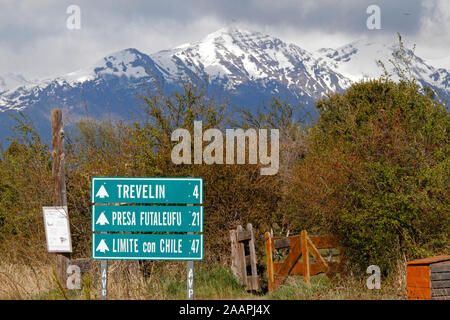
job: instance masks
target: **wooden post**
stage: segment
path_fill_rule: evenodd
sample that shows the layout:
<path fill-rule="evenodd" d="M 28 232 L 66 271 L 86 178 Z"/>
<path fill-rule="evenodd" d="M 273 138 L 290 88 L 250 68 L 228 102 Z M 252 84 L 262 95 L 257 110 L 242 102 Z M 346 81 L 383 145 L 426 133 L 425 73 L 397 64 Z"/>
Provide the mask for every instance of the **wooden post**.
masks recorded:
<path fill-rule="evenodd" d="M 251 290 L 259 290 L 259 279 L 257 273 L 257 261 L 255 248 L 254 237 L 253 229 L 251 223 L 247 223 L 247 230 L 250 234 L 249 247 L 250 260 L 251 270 Z"/>
<path fill-rule="evenodd" d="M 240 262 L 241 271 L 242 277 L 242 285 L 246 288 L 248 288 L 248 280 L 246 266 L 246 262 L 245 247 L 243 242 L 238 242 L 238 254 Z M 237 228 L 237 233 L 241 233 L 243 232 L 243 228 L 239 225 Z"/>
<path fill-rule="evenodd" d="M 53 187 L 53 206 L 67 206 L 67 200 L 65 178 L 65 158 L 64 139 L 64 135 L 61 110 L 57 109 L 52 109 L 51 113 L 52 129 L 52 151 L 53 165 L 52 169 Z M 61 284 L 65 289 L 67 286 L 66 282 L 67 276 L 66 271 L 70 257 L 70 253 L 56 253 L 56 273 Z"/>
<path fill-rule="evenodd" d="M 304 282 L 308 284 L 310 283 L 310 274 L 309 255 L 307 243 L 307 231 L 302 229 L 301 234 L 301 240 L 302 254 L 303 270 Z"/>
<path fill-rule="evenodd" d="M 266 254 L 267 262 L 267 270 L 268 284 L 268 288 L 269 292 L 273 291 L 274 274 L 273 261 L 273 254 L 272 249 L 273 251 L 271 236 L 269 232 L 266 232 L 265 235 Z"/>
<path fill-rule="evenodd" d="M 239 283 L 242 283 L 242 269 L 239 262 L 240 261 L 239 256 L 238 243 L 236 230 L 230 230 L 231 251 L 231 269 L 235 277 L 235 278 L 239 280 Z"/>
<path fill-rule="evenodd" d="M 247 230 L 250 234 L 250 240 L 248 241 L 249 253 L 249 258 L 251 273 L 250 286 L 251 290 L 259 290 L 259 285 L 257 273 L 257 264 L 255 247 L 254 242 L 254 236 L 253 229 L 251 223 L 247 223 Z"/>

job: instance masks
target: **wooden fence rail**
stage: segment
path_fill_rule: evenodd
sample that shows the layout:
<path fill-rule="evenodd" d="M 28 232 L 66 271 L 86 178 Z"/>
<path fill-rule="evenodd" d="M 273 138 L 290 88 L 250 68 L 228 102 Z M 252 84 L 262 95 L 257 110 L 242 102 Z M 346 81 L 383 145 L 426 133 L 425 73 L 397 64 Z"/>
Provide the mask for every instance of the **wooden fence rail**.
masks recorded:
<path fill-rule="evenodd" d="M 343 253 L 337 238 L 333 236 L 323 236 L 309 237 L 305 229 L 300 235 L 285 237 L 272 237 L 270 233 L 266 232 L 265 237 L 268 280 L 268 285 L 269 291 L 276 290 L 286 279 L 290 275 L 295 275 L 302 274 L 305 283 L 310 283 L 310 276 L 325 272 L 330 277 L 342 270 Z M 339 248 L 339 261 L 335 262 L 331 261 L 331 254 L 328 260 L 324 259 L 318 249 L 330 249 L 332 248 Z M 273 256 L 274 250 L 284 249 L 289 248 L 289 253 L 284 262 L 273 262 Z M 315 261 L 310 263 L 310 255 L 312 255 Z M 298 261 L 301 256 L 303 261 Z"/>

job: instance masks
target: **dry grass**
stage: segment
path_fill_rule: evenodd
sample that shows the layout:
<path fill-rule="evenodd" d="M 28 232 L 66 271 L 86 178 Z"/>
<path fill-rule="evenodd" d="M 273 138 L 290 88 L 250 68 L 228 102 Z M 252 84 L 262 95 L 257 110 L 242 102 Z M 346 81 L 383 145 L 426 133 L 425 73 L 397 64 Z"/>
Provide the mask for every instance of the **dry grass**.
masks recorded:
<path fill-rule="evenodd" d="M 26 265 L 20 264 L 0 263 L 0 299 L 29 299 L 44 292 L 48 292 L 54 288 L 54 283 L 52 279 L 52 268 L 48 265 Z"/>
<path fill-rule="evenodd" d="M 99 299 L 100 284 L 99 277 L 92 277 L 92 281 L 89 280 L 89 274 L 84 275 L 82 282 L 84 286 L 83 290 L 72 290 L 63 292 L 54 277 L 54 271 L 53 266 L 46 264 L 36 264 L 32 265 L 16 264 L 6 263 L 4 262 L 0 264 L 0 299 L 63 299 L 67 298 L 74 299 Z M 109 297 L 112 299 L 140 299 L 144 298 L 141 288 L 145 287 L 144 279 L 141 273 L 137 272 L 135 264 L 128 262 L 114 262 L 110 264 L 108 272 L 109 276 Z M 99 275 L 100 272 L 98 263 L 94 263 L 91 275 Z"/>
<path fill-rule="evenodd" d="M 195 277 L 195 289 L 196 299 L 271 299 L 294 300 L 335 300 L 360 299 L 364 300 L 377 299 L 390 300 L 405 299 L 405 282 L 404 270 L 399 262 L 399 272 L 395 277 L 382 281 L 382 290 L 368 290 L 364 280 L 357 280 L 351 277 L 345 279 L 330 281 L 325 275 L 313 276 L 310 285 L 305 285 L 299 276 L 289 277 L 285 284 L 274 293 L 264 295 L 247 293 L 237 283 L 227 268 L 219 266 L 207 269 L 199 265 Z M 169 299 L 185 299 L 186 282 L 185 263 L 161 262 L 149 262 L 145 277 L 137 261 L 110 261 L 108 268 L 108 299 L 114 300 Z M 0 299 L 41 299 L 45 300 L 64 299 L 100 299 L 100 265 L 97 260 L 93 265 L 90 279 L 86 274 L 82 280 L 83 290 L 65 290 L 60 288 L 53 277 L 53 267 L 49 264 L 26 265 L 22 264 L 0 263 Z"/>
<path fill-rule="evenodd" d="M 331 281 L 323 274 L 311 278 L 311 283 L 308 285 L 304 283 L 301 276 L 297 276 L 289 277 L 284 285 L 275 292 L 266 296 L 267 299 L 284 300 L 397 300 L 406 298 L 404 287 L 398 287 L 391 281 L 382 281 L 381 285 L 381 289 L 368 289 L 364 280 L 357 280 L 350 277 L 344 280 L 335 281 Z"/>
<path fill-rule="evenodd" d="M 185 299 L 186 289 L 186 264 L 182 262 L 177 263 L 156 261 L 148 264 L 145 277 L 137 261 L 110 261 L 108 265 L 108 299 L 114 300 L 169 299 Z M 71 299 L 100 299 L 100 264 L 97 260 L 92 266 L 91 272 L 83 275 L 81 290 L 69 290 L 63 289 L 60 283 L 55 278 L 54 270 L 51 264 L 44 264 L 28 265 L 22 264 L 0 263 L 0 299 L 37 299 L 48 300 Z M 236 282 L 228 270 L 218 267 L 207 271 L 197 271 L 195 276 L 196 298 L 201 299 L 231 299 L 239 297 L 251 298 L 250 294 L 246 293 Z"/>

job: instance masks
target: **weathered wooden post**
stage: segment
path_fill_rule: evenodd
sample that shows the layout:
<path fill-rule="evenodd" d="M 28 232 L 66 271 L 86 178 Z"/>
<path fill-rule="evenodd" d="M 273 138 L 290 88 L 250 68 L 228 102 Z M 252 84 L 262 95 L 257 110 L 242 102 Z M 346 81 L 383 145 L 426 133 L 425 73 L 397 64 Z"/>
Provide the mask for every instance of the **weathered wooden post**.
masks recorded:
<path fill-rule="evenodd" d="M 241 284 L 242 284 L 242 270 L 239 255 L 237 236 L 237 231 L 235 230 L 230 230 L 231 251 L 231 269 L 236 279 L 238 279 Z"/>
<path fill-rule="evenodd" d="M 269 292 L 273 291 L 274 276 L 273 257 L 273 247 L 271 234 L 268 232 L 266 232 L 265 235 L 266 254 L 267 264 L 267 268 L 268 288 Z"/>
<path fill-rule="evenodd" d="M 243 230 L 242 226 L 239 225 L 237 228 L 238 249 L 238 255 L 240 263 L 241 277 L 242 285 L 247 288 L 248 286 L 248 281 L 246 265 L 246 261 L 245 248 L 244 243 L 239 241 L 239 234 L 243 234 Z"/>
<path fill-rule="evenodd" d="M 301 244 L 302 252 L 303 270 L 304 282 L 308 284 L 310 283 L 310 271 L 309 256 L 309 252 L 307 244 L 307 231 L 302 229 L 301 234 Z"/>
<path fill-rule="evenodd" d="M 249 222 L 245 231 L 240 225 L 234 230 L 230 230 L 231 250 L 231 268 L 235 277 L 245 289 L 250 291 L 252 290 L 256 291 L 260 289 L 259 282 L 259 277 L 257 273 L 257 261 L 255 249 L 254 236 L 252 226 Z M 250 266 L 250 275 L 247 274 L 247 267 Z M 246 246 L 248 246 L 248 256 L 246 252 Z"/>
<path fill-rule="evenodd" d="M 62 119 L 62 112 L 58 109 L 52 109 L 51 113 L 52 129 L 52 151 L 53 165 L 52 169 L 53 187 L 53 206 L 67 206 L 67 201 L 65 177 L 65 160 L 64 137 L 64 133 Z M 66 271 L 70 257 L 70 253 L 56 253 L 56 272 L 61 285 L 66 288 L 67 287 L 66 280 L 67 276 Z"/>
<path fill-rule="evenodd" d="M 248 223 L 247 227 L 247 231 L 248 231 L 250 235 L 249 246 L 249 254 L 251 270 L 251 286 L 252 290 L 259 290 L 259 278 L 257 274 L 257 261 L 255 247 L 254 235 L 252 225 L 251 223 Z"/>

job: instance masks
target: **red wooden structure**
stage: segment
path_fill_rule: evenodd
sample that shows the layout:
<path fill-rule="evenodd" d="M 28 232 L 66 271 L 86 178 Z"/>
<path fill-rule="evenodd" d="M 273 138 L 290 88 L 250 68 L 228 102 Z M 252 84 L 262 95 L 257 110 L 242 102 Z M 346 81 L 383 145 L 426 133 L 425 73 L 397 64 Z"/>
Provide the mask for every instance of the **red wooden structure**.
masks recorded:
<path fill-rule="evenodd" d="M 423 259 L 414 260 L 406 263 L 406 288 L 408 300 L 450 300 L 450 255 L 442 255 Z"/>

